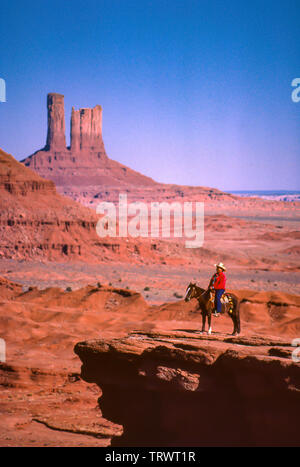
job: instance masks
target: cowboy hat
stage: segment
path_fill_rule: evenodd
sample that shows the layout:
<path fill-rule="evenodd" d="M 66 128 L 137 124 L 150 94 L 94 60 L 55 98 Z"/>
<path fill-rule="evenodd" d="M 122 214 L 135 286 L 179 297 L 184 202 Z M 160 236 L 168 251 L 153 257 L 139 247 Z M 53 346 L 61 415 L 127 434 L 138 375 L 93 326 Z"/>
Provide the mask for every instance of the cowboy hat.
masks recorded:
<path fill-rule="evenodd" d="M 221 262 L 217 264 L 215 264 L 215 267 L 223 269 L 225 272 L 226 270 L 226 268 L 222 262 Z"/>

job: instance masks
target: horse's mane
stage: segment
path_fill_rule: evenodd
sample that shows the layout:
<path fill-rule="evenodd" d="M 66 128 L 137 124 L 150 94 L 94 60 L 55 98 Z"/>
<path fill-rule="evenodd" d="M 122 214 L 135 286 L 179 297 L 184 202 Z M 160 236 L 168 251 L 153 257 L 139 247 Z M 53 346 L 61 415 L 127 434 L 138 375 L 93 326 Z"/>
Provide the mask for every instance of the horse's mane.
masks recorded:
<path fill-rule="evenodd" d="M 208 289 L 204 289 L 198 286 L 194 283 L 190 283 L 188 287 L 189 288 L 191 286 L 196 288 L 198 293 L 203 294 L 205 293 L 203 292 L 208 292 Z"/>

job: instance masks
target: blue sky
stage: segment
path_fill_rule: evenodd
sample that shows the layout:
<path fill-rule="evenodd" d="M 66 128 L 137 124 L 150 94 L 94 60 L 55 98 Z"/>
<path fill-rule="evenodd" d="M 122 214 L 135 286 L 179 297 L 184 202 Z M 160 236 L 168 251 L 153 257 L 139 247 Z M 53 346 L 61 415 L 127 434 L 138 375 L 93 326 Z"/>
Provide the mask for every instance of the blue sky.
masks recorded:
<path fill-rule="evenodd" d="M 291 98 L 293 79 L 300 76 L 299 0 L 210 1 L 202 0 L 104 0 L 80 2 L 76 0 L 1 1 L 0 25 L 1 35 L 0 77 L 6 80 L 8 102 L 0 103 L 0 146 L 20 160 L 45 145 L 47 130 L 46 96 L 49 91 L 65 94 L 67 142 L 69 139 L 69 121 L 72 104 L 77 108 L 100 104 L 103 108 L 103 138 L 109 156 L 161 182 L 211 186 L 226 190 L 259 189 L 300 189 L 300 103 L 294 103 Z"/>

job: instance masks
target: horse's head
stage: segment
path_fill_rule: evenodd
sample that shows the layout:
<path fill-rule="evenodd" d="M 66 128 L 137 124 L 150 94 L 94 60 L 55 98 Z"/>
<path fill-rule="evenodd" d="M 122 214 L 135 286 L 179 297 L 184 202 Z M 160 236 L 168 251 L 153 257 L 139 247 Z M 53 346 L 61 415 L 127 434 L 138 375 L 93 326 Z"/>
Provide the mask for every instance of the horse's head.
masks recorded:
<path fill-rule="evenodd" d="M 196 296 L 196 284 L 194 283 L 189 283 L 189 284 L 186 290 L 185 302 L 187 302 L 189 301 Z"/>

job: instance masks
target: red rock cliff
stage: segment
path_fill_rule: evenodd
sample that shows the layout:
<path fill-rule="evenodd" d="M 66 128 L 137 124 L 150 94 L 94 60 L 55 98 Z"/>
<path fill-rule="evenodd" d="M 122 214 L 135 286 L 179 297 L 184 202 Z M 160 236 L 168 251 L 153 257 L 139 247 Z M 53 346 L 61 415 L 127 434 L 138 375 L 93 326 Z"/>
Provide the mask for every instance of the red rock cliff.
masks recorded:
<path fill-rule="evenodd" d="M 112 445 L 118 446 L 295 446 L 299 444 L 298 424 L 300 413 L 300 366 L 291 359 L 291 343 L 278 338 L 244 337 L 237 338 L 217 336 L 205 337 L 178 330 L 171 332 L 133 332 L 127 338 L 110 340 L 94 340 L 78 343 L 75 347 L 75 352 L 83 362 L 81 375 L 85 381 L 97 383 L 103 391 L 99 403 L 104 416 L 124 427 L 124 435 L 112 441 Z"/>

